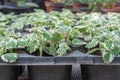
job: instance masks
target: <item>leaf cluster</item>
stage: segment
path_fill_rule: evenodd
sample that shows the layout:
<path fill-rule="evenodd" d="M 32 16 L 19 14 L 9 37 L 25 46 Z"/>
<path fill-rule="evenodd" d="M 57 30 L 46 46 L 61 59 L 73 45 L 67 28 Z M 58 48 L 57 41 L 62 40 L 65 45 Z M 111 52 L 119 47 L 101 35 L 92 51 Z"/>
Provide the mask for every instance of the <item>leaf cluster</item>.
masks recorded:
<path fill-rule="evenodd" d="M 14 48 L 15 49 L 22 48 L 26 49 L 29 53 L 36 53 L 41 56 L 42 56 L 46 53 L 53 56 L 61 56 L 65 55 L 74 48 L 77 49 L 81 50 L 79 46 L 85 46 L 86 49 L 87 47 L 88 53 L 94 53 L 99 50 L 103 58 L 104 62 L 109 63 L 115 58 L 115 56 L 119 55 L 120 51 L 119 49 L 120 47 L 120 41 L 119 43 L 120 35 L 120 22 L 119 17 L 120 19 L 120 14 L 118 13 L 110 13 L 106 14 L 96 13 L 92 13 L 88 14 L 84 13 L 73 14 L 71 11 L 67 10 L 64 9 L 63 12 L 57 12 L 51 11 L 53 12 L 47 13 L 42 10 L 35 10 L 35 12 L 30 13 L 26 13 L 19 15 L 7 14 L 9 15 L 0 14 L 3 18 L 0 19 L 0 24 L 4 24 L 4 26 L 0 26 L 0 56 L 4 55 L 2 59 L 7 62 L 11 62 L 16 61 L 16 54 L 14 58 Z M 7 54 L 12 52 L 12 55 Z M 8 58 L 7 60 L 5 59 Z M 12 60 L 13 57 L 14 59 Z"/>

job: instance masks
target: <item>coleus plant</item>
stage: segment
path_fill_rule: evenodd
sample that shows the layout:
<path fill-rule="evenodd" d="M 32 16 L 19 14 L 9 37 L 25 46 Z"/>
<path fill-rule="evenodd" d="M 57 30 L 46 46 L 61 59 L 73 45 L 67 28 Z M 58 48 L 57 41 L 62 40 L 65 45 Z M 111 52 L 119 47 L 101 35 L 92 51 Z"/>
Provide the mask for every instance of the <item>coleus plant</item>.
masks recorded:
<path fill-rule="evenodd" d="M 70 12 L 71 11 L 66 10 L 65 9 L 61 15 L 56 12 L 51 12 L 48 17 L 46 14 L 46 17 L 44 16 L 45 17 L 43 18 L 49 17 L 48 19 L 44 19 L 48 21 L 46 22 L 45 20 L 43 25 L 43 23 L 40 23 L 44 20 L 41 20 L 39 18 L 41 18 L 41 16 L 37 17 L 39 19 L 39 20 L 36 20 L 32 22 L 33 26 L 34 27 L 30 30 L 32 31 L 35 32 L 33 33 L 28 36 L 32 38 L 28 38 L 31 39 L 27 49 L 30 53 L 34 52 L 37 49 L 39 49 L 41 57 L 43 53 L 43 51 L 51 55 L 57 56 L 64 55 L 66 54 L 69 49 L 69 47 L 64 38 L 66 36 L 63 36 L 67 33 L 66 31 L 74 25 L 74 22 L 71 21 L 75 21 L 75 15 Z M 66 14 L 64 13 L 67 12 Z M 38 27 L 35 26 L 37 25 Z M 63 14 L 65 15 L 62 15 Z M 57 23 L 58 22 L 60 23 Z"/>
<path fill-rule="evenodd" d="M 15 39 L 8 37 L 1 37 L 0 42 L 0 54 L 1 58 L 3 61 L 11 63 L 16 61 L 17 57 L 17 54 L 15 53 L 13 53 L 12 49 L 15 48 L 16 48 L 17 43 Z M 7 51 L 8 49 L 8 53 Z M 7 52 L 7 53 L 6 54 L 6 52 Z"/>
<path fill-rule="evenodd" d="M 24 38 L 22 39 L 17 39 L 17 40 L 13 38 L 7 37 L 2 37 L 2 39 L 0 41 L 1 41 L 0 44 L 0 55 L 2 60 L 6 62 L 11 63 L 16 62 L 17 58 L 18 58 L 17 53 L 14 53 L 13 49 L 20 48 L 25 48 L 27 44 L 27 42 Z"/>
<path fill-rule="evenodd" d="M 67 49 L 68 51 L 69 47 L 63 40 L 62 42 L 63 36 L 60 32 L 58 32 L 55 30 L 47 30 L 44 28 L 39 28 L 41 27 L 37 28 L 32 28 L 33 34 L 32 32 L 29 36 L 28 35 L 29 39 L 27 47 L 27 50 L 31 53 L 37 50 L 38 49 L 40 53 L 39 54 L 41 57 L 43 53 L 43 51 L 49 54 L 50 55 L 56 56 L 65 55 L 66 52 L 67 54 Z"/>
<path fill-rule="evenodd" d="M 8 27 L 8 25 L 9 25 L 13 22 L 14 22 L 15 19 L 16 21 L 17 16 L 12 13 L 10 14 L 4 15 L 6 14 L 0 13 L 0 27 Z"/>
<path fill-rule="evenodd" d="M 2 60 L 6 62 L 11 63 L 16 62 L 16 61 L 18 57 L 17 53 L 14 53 L 13 49 L 21 48 L 25 48 L 27 44 L 26 38 L 23 36 L 24 37 L 19 36 L 22 38 L 19 38 L 16 34 L 15 36 L 14 32 L 10 32 L 9 30 L 4 28 L 0 28 L 0 55 Z"/>
<path fill-rule="evenodd" d="M 119 22 L 118 17 L 115 17 L 117 16 L 111 18 L 110 16 L 116 15 L 112 13 L 110 15 L 110 13 L 107 15 L 102 15 L 98 13 L 93 13 L 91 14 L 82 16 L 81 18 L 86 20 L 87 24 L 88 25 L 84 24 L 86 23 L 80 20 L 77 24 L 76 28 L 79 28 L 80 31 L 80 29 L 84 30 L 83 35 L 87 33 L 86 32 L 90 35 L 87 35 L 91 38 L 89 38 L 89 42 L 86 44 L 86 48 L 90 49 L 89 50 L 88 54 L 89 53 L 94 53 L 94 52 L 99 50 L 101 52 L 103 59 L 105 63 L 110 63 L 115 57 L 115 56 L 119 55 L 120 51 L 119 48 L 118 39 L 120 38 L 119 33 Z M 92 16 L 92 18 L 91 18 L 88 16 Z M 82 27 L 83 26 L 85 27 Z M 98 45 L 100 46 L 97 46 Z"/>
<path fill-rule="evenodd" d="M 44 53 L 55 56 L 59 56 L 66 55 L 68 50 L 70 52 L 73 47 L 76 49 L 82 50 L 81 49 L 76 47 L 85 46 L 86 49 L 87 47 L 88 52 L 86 53 L 93 53 L 93 54 L 97 51 L 99 51 L 103 58 L 104 62 L 108 63 L 112 61 L 115 57 L 115 56 L 119 55 L 120 51 L 119 49 L 120 45 L 119 39 L 120 37 L 119 33 L 120 27 L 119 29 L 120 22 L 119 18 L 120 18 L 119 14 L 115 13 L 102 14 L 100 13 L 95 13 L 85 14 L 87 13 L 73 14 L 71 11 L 67 10 L 63 10 L 63 12 L 55 12 L 53 11 L 49 13 L 47 13 L 41 10 L 35 10 L 37 11 L 31 13 L 18 15 L 17 17 L 13 15 L 13 17 L 10 16 L 9 20 L 7 22 L 6 18 L 2 20 L 1 18 L 0 22 L 4 23 L 5 21 L 5 26 L 0 26 L 0 55 L 3 60 L 10 63 L 14 62 L 17 60 L 17 56 L 12 49 L 17 48 L 26 48 L 29 53 L 33 53 L 36 51 L 40 51 L 36 53 L 41 56 L 45 54 Z M 16 29 L 23 30 L 25 30 L 24 29 L 26 25 L 30 25 L 29 29 L 29 33 L 23 35 L 20 33 L 16 33 L 15 31 Z M 8 15 L 3 15 L 6 16 Z"/>

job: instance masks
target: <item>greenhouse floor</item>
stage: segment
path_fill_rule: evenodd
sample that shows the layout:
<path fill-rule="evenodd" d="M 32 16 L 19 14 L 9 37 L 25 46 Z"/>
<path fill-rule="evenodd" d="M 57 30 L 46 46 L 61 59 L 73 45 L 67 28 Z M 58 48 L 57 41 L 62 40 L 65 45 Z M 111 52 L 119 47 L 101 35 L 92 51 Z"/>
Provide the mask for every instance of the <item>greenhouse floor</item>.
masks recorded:
<path fill-rule="evenodd" d="M 82 80 L 80 74 L 81 76 L 80 69 L 80 65 L 78 64 L 74 64 L 76 65 L 72 65 L 72 71 L 71 80 Z M 19 80 L 28 80 L 27 69 L 26 67 L 25 70 L 19 77 Z"/>

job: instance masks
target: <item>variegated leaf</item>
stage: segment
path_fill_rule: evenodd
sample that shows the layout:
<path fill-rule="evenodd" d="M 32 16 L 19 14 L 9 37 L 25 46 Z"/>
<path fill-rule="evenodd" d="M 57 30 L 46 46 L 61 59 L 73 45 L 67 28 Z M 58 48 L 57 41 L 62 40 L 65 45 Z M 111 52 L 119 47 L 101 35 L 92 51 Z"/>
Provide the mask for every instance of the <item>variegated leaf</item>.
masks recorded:
<path fill-rule="evenodd" d="M 15 53 L 5 53 L 7 54 L 3 54 L 1 57 L 2 60 L 6 62 L 11 63 L 16 62 L 16 61 L 18 57 L 19 56 Z"/>
<path fill-rule="evenodd" d="M 98 43 L 98 40 L 96 39 L 94 39 L 86 45 L 86 48 L 91 48 L 95 47 Z"/>

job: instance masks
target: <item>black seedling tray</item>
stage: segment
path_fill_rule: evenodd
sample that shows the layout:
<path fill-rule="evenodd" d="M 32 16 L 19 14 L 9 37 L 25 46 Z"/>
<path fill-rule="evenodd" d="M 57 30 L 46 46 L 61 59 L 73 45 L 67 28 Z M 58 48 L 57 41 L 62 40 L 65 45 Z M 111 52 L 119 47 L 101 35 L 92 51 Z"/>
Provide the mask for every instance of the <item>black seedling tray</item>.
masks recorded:
<path fill-rule="evenodd" d="M 75 63 L 79 64 L 98 65 L 119 65 L 120 63 L 120 56 L 118 56 L 114 59 L 112 63 L 108 64 L 104 63 L 104 61 L 103 61 L 101 56 L 88 55 L 79 51 L 75 51 L 73 52 L 72 52 L 68 55 L 67 56 L 55 57 L 50 57 L 52 56 L 46 57 L 47 56 L 43 57 L 30 55 L 26 53 L 20 53 L 18 54 L 18 58 L 16 62 L 14 63 L 5 63 L 4 61 L 0 60 L 0 65 L 68 65 L 77 64 Z"/>

